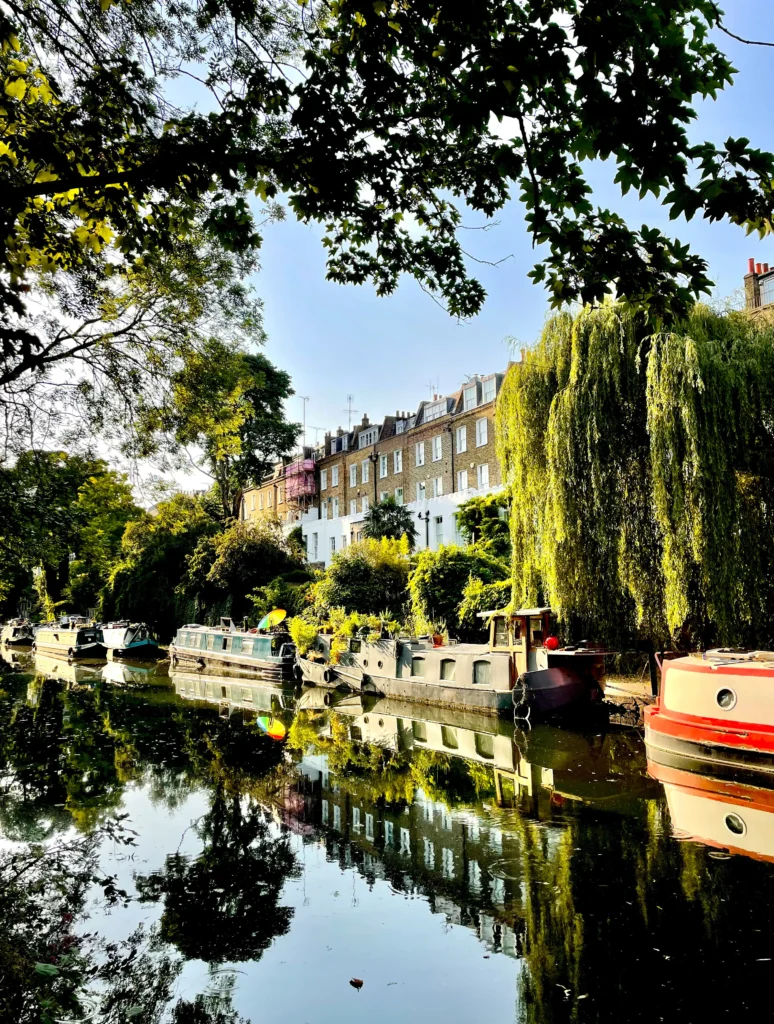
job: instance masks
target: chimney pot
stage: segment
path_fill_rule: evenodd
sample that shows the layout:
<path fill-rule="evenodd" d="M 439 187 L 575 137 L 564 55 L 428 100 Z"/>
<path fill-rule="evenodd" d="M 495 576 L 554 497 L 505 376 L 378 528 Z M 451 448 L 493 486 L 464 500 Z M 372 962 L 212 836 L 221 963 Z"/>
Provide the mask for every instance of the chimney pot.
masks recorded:
<path fill-rule="evenodd" d="M 755 261 L 752 257 L 748 259 L 748 273 L 753 274 L 755 273 Z"/>
<path fill-rule="evenodd" d="M 769 265 L 768 263 L 764 263 L 763 265 L 763 269 L 764 273 L 768 273 L 769 269 Z"/>
<path fill-rule="evenodd" d="M 756 263 L 756 274 L 760 275 L 762 272 L 762 264 L 760 263 Z"/>

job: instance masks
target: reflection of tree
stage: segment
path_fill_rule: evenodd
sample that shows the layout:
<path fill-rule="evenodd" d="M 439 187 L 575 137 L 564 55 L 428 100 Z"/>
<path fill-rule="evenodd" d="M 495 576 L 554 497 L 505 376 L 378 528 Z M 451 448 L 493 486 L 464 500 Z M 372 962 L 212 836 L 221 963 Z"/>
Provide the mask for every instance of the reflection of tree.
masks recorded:
<path fill-rule="evenodd" d="M 227 795 L 222 785 L 217 787 L 211 807 L 196 829 L 205 844 L 201 854 L 192 860 L 178 854 L 168 857 L 162 871 L 137 879 L 137 886 L 144 901 L 164 900 L 160 934 L 187 957 L 212 962 L 256 960 L 275 938 L 288 932 L 293 909 L 277 905 L 285 880 L 296 873 L 296 861 L 286 836 L 273 836 L 260 807 L 237 793 Z"/>

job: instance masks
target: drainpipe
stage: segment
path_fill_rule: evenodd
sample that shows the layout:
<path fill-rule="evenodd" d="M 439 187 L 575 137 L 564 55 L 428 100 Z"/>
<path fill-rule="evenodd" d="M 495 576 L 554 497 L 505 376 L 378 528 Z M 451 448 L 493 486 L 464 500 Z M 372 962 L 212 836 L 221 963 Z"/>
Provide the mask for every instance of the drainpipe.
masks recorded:
<path fill-rule="evenodd" d="M 448 433 L 450 438 L 451 478 L 452 493 L 456 493 L 456 484 L 454 468 L 454 441 L 453 428 L 451 425 L 447 425 L 446 430 Z"/>

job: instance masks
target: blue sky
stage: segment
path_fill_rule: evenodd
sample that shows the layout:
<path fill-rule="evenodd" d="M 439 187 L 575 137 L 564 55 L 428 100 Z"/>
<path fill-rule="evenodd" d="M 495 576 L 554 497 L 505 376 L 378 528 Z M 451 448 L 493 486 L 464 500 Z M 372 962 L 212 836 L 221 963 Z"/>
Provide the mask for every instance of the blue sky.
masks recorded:
<path fill-rule="evenodd" d="M 342 286 L 327 282 L 320 228 L 299 224 L 292 217 L 266 228 L 261 270 L 254 283 L 265 304 L 268 357 L 291 373 L 297 395 L 308 395 L 307 424 L 327 430 L 346 423 L 347 394 L 353 394 L 353 408 L 375 420 L 398 409 L 412 408 L 435 387 L 446 393 L 456 388 L 467 374 L 504 368 L 509 357 L 509 338 L 527 346 L 537 338 L 549 309 L 543 288 L 532 286 L 526 276 L 535 260 L 518 201 L 511 201 L 489 233 L 470 232 L 465 247 L 480 258 L 494 260 L 513 254 L 501 267 L 476 266 L 476 272 L 489 294 L 481 315 L 462 325 L 450 318 L 407 277 L 393 296 L 378 299 L 371 286 Z M 636 226 L 646 222 L 676 235 L 708 260 L 718 299 L 729 295 L 741 285 L 749 256 L 774 264 L 774 245 L 727 224 L 710 224 L 701 220 L 669 222 L 656 200 L 623 199 L 612 181 L 616 169 L 611 163 L 597 165 L 591 175 L 596 201 L 621 212 Z M 772 49 L 747 46 L 719 34 L 718 41 L 739 71 L 735 84 L 716 101 L 698 106 L 699 119 L 690 131 L 694 138 L 721 142 L 729 136 L 746 136 L 761 149 L 774 148 L 771 87 Z M 725 22 L 732 31 L 749 38 L 774 40 L 774 4 L 769 0 L 727 0 Z M 302 403 L 296 396 L 288 402 L 288 416 L 301 421 Z M 307 429 L 308 442 L 315 440 L 315 430 Z M 470 223 L 484 222 L 470 215 Z"/>

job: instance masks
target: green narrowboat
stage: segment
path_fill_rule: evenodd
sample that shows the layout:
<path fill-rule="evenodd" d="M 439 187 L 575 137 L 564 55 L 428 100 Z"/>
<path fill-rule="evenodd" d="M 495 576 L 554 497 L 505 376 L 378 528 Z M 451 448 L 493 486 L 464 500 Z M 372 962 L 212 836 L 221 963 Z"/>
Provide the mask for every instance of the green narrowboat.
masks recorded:
<path fill-rule="evenodd" d="M 174 666 L 181 662 L 194 663 L 200 667 L 211 666 L 232 666 L 271 678 L 288 679 L 292 677 L 295 661 L 295 647 L 288 632 L 257 633 L 238 629 L 229 618 L 222 618 L 220 626 L 185 625 L 178 629 L 174 640 L 169 649 L 171 664 Z"/>

